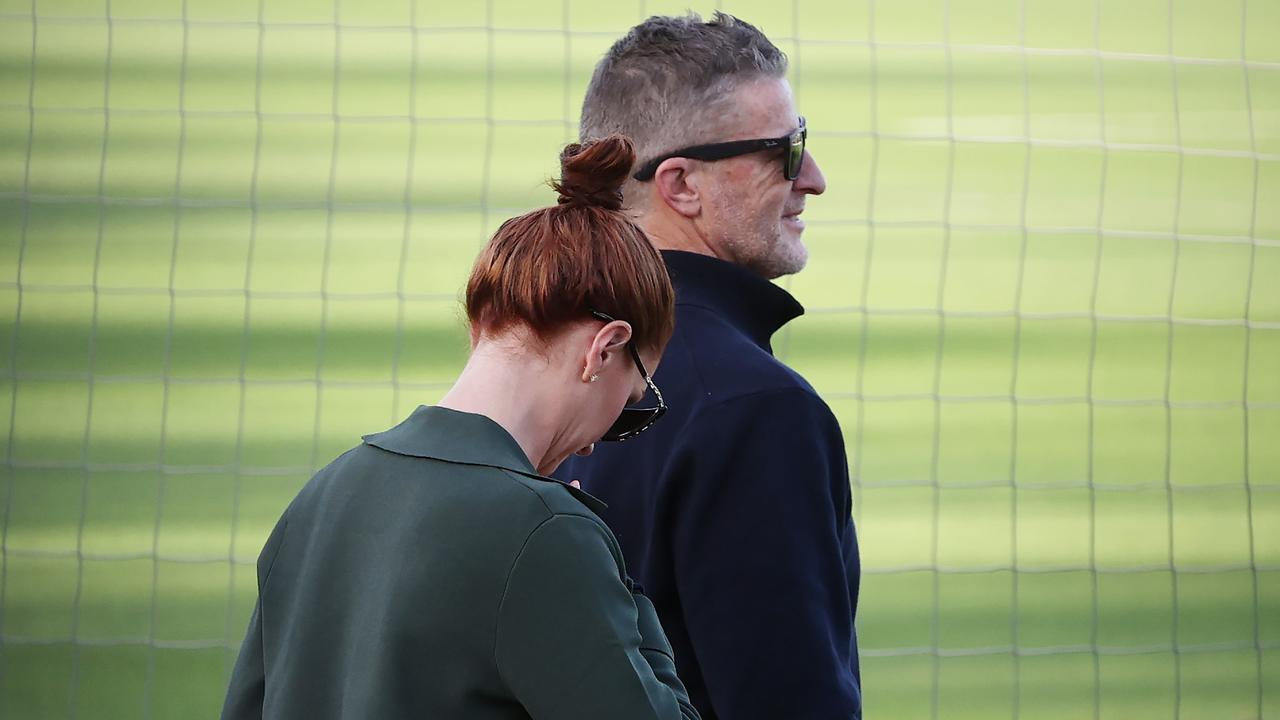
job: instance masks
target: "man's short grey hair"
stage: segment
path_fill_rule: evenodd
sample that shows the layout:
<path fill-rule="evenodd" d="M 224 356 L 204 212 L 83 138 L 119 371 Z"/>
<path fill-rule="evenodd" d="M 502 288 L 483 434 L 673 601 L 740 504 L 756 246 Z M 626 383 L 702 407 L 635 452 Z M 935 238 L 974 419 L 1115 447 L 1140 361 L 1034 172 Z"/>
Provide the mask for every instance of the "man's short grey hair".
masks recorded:
<path fill-rule="evenodd" d="M 719 141 L 715 120 L 734 89 L 753 80 L 784 77 L 788 59 L 758 28 L 733 16 L 717 11 L 708 23 L 692 11 L 684 17 L 653 16 L 633 28 L 616 42 L 597 65 L 585 95 L 580 124 L 580 137 L 584 141 L 618 133 L 629 136 L 636 146 L 637 162 L 642 163 L 661 154 L 698 143 Z"/>

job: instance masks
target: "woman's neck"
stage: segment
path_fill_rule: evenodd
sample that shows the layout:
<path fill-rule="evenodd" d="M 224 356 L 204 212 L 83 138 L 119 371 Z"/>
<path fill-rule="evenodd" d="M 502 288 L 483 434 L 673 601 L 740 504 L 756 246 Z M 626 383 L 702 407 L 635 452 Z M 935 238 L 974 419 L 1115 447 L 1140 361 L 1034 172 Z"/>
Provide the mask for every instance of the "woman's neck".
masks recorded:
<path fill-rule="evenodd" d="M 516 441 L 539 473 L 549 473 L 559 461 L 571 451 L 558 451 L 557 444 L 569 423 L 567 418 L 559 417 L 561 409 L 568 405 L 558 396 L 554 365 L 537 353 L 496 346 L 491 341 L 478 343 L 462 372 L 452 387 L 438 403 L 442 407 L 486 416 L 505 429 Z"/>

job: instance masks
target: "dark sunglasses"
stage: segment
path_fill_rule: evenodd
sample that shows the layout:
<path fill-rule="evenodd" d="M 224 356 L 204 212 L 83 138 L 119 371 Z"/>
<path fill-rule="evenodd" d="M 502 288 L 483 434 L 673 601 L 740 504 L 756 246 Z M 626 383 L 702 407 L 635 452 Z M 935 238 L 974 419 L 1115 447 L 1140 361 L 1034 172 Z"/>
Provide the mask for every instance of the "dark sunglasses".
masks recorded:
<path fill-rule="evenodd" d="M 648 429 L 666 412 L 667 408 L 661 394 L 645 367 L 633 342 L 628 342 L 627 346 L 636 367 L 657 400 L 657 407 L 639 408 L 624 407 L 619 416 L 600 439 L 607 442 L 625 441 L 632 438 Z M 591 314 L 596 318 L 605 322 L 612 322 L 616 319 L 597 310 L 590 310 Z"/>
<path fill-rule="evenodd" d="M 730 158 L 761 151 L 784 148 L 788 151 L 783 156 L 783 173 L 786 180 L 793 181 L 799 176 L 803 165 L 807 135 L 806 120 L 801 116 L 798 128 L 787 135 L 777 138 L 733 141 L 692 146 L 656 158 L 644 164 L 632 177 L 639 181 L 647 181 L 653 178 L 659 165 L 666 160 L 679 157 L 707 161 L 713 161 Z"/>

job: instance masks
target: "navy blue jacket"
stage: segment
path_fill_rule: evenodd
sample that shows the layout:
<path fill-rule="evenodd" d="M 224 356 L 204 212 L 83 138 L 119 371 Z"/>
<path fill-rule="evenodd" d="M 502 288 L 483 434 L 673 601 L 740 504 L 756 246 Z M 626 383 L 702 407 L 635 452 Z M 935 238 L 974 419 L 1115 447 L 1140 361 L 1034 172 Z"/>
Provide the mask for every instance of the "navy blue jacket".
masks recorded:
<path fill-rule="evenodd" d="M 842 720 L 861 717 L 860 677 L 854 624 L 860 572 L 844 443 L 836 417 L 804 379 L 773 356 L 769 338 L 804 309 L 787 291 L 733 264 L 707 256 L 669 251 L 663 253 L 677 292 L 677 327 L 654 379 L 671 409 L 651 430 L 625 443 L 597 444 L 594 455 L 565 462 L 556 475 L 582 481 L 582 487 L 611 505 L 602 515 L 617 536 L 629 566 L 652 600 L 673 648 L 678 671 L 695 706 L 706 720 Z"/>

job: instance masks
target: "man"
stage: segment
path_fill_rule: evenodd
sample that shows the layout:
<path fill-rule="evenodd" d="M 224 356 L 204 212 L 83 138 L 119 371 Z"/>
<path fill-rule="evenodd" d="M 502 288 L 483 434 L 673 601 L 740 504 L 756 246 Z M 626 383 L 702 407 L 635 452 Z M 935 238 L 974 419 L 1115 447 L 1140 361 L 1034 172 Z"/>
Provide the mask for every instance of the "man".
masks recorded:
<path fill-rule="evenodd" d="M 559 474 L 613 505 L 604 517 L 619 537 L 626 559 L 652 599 L 672 644 L 679 672 L 697 709 L 706 719 L 844 719 L 861 717 L 861 693 L 854 619 L 860 572 L 843 438 L 832 412 L 803 378 L 772 356 L 770 337 L 804 310 L 792 296 L 769 280 L 801 270 L 808 256 L 801 239 L 806 197 L 824 192 L 824 176 L 804 148 L 805 130 L 785 77 L 786 57 L 756 27 L 719 12 L 709 23 L 696 16 L 649 18 L 617 42 L 597 66 L 585 97 L 580 134 L 584 140 L 619 131 L 634 138 L 639 163 L 624 190 L 626 204 L 666 259 L 677 294 L 676 330 L 655 380 L 670 409 L 667 419 L 639 437 L 565 464 Z"/>

